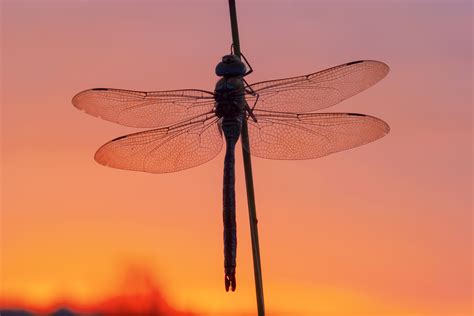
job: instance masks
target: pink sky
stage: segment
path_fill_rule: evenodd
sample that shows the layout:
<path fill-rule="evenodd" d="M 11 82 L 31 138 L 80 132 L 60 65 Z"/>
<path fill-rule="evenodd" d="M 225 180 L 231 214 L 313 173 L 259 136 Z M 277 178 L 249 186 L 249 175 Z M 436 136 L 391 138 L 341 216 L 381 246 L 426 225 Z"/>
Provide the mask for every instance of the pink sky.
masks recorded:
<path fill-rule="evenodd" d="M 256 71 L 247 80 L 251 82 L 305 74 L 357 59 L 381 60 L 391 67 L 389 75 L 374 87 L 328 110 L 358 112 L 380 117 L 391 125 L 391 133 L 378 142 L 316 160 L 292 161 L 253 160 L 267 310 L 295 315 L 422 315 L 433 316 L 470 315 L 472 311 L 472 70 L 472 2 L 460 1 L 237 1 L 242 49 Z M 191 310 L 202 314 L 255 311 L 255 299 L 244 180 L 241 155 L 237 154 L 238 284 L 237 293 L 224 293 L 223 277 L 221 201 L 223 154 L 205 165 L 174 174 L 155 175 L 104 168 L 93 161 L 94 150 L 111 139 L 136 130 L 94 118 L 77 111 L 70 103 L 73 94 L 91 87 L 111 87 L 144 90 L 162 90 L 186 88 L 213 89 L 216 79 L 213 69 L 221 56 L 228 53 L 231 41 L 227 1 L 2 1 L 2 139 L 1 294 L 3 298 L 19 298 L 32 306 L 47 305 L 63 297 L 82 304 L 108 295 L 116 286 L 111 285 L 124 265 L 134 264 L 154 272 L 170 305 L 180 310 Z"/>

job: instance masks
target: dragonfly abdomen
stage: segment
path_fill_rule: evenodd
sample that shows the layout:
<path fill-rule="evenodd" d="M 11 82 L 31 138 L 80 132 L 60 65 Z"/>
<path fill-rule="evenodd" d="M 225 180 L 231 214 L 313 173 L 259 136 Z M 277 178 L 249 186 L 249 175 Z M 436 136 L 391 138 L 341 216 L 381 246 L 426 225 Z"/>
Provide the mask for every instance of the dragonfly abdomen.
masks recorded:
<path fill-rule="evenodd" d="M 235 191 L 235 146 L 240 135 L 241 129 L 241 118 L 237 117 L 231 118 L 225 117 L 222 122 L 222 129 L 224 133 L 226 141 L 226 153 L 224 163 L 223 190 L 223 210 L 224 236 L 224 255 L 225 281 L 226 292 L 231 288 L 234 292 L 236 285 L 235 277 L 236 257 L 237 240 L 236 227 L 236 214 Z"/>

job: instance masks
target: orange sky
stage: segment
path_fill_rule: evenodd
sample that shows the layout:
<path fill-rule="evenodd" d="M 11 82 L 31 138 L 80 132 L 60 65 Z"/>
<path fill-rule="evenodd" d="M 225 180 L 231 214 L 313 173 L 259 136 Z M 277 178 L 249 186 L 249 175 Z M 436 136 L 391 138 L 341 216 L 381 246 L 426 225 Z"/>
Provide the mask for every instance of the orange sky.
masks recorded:
<path fill-rule="evenodd" d="M 247 80 L 251 82 L 304 74 L 357 59 L 374 59 L 386 62 L 392 69 L 387 78 L 369 90 L 328 110 L 358 112 L 377 116 L 390 123 L 392 133 L 378 142 L 316 160 L 287 162 L 253 159 L 266 305 L 268 310 L 289 315 L 391 315 L 462 316 L 471 314 L 472 296 L 472 4 L 468 1 L 301 1 L 237 1 L 242 49 L 256 71 Z M 92 161 L 95 150 L 109 140 L 135 130 L 82 114 L 69 103 L 75 93 L 91 87 L 110 87 L 146 90 L 197 88 L 212 90 L 216 80 L 213 70 L 220 57 L 230 49 L 230 31 L 227 1 L 93 1 L 2 1 L 2 199 L 1 222 L 1 297 L 26 302 L 27 306 L 49 306 L 60 299 L 83 304 L 100 301 L 123 289 L 120 278 L 129 265 L 151 272 L 169 304 L 175 309 L 203 314 L 244 313 L 256 310 L 244 180 L 240 151 L 237 157 L 236 182 L 238 234 L 237 292 L 229 294 L 224 291 L 221 203 L 223 154 L 207 164 L 179 173 L 156 175 L 105 168 Z"/>

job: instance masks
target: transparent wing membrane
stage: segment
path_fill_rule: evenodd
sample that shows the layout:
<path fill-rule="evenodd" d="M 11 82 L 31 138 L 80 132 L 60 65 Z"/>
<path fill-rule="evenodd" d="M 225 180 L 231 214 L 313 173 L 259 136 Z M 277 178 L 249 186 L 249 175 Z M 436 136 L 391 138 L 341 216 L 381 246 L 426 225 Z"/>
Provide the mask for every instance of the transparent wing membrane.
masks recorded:
<path fill-rule="evenodd" d="M 190 89 L 152 92 L 144 92 L 127 90 L 103 88 L 97 88 L 83 91 L 74 96 L 72 100 L 73 105 L 78 108 L 91 115 L 126 126 L 147 128 L 168 126 L 197 116 L 211 112 L 215 103 L 213 93 L 207 91 Z"/>
<path fill-rule="evenodd" d="M 390 129 L 387 123 L 377 118 L 367 115 L 351 113 L 308 113 L 298 114 L 255 111 L 258 122 L 248 120 L 250 148 L 250 154 L 263 158 L 291 160 L 316 158 L 365 144 L 376 140 L 387 134 Z"/>
<path fill-rule="evenodd" d="M 176 126 L 140 132 L 120 137 L 105 144 L 95 153 L 95 160 L 101 164 L 114 168 L 156 173 L 166 173 L 178 171 L 194 167 L 204 163 L 216 157 L 221 150 L 223 143 L 221 133 L 217 124 L 218 118 L 213 115 L 207 115 Z"/>
<path fill-rule="evenodd" d="M 249 86 L 260 96 L 254 109 L 282 112 L 294 112 L 298 113 L 311 112 L 332 106 L 368 88 L 386 76 L 389 71 L 389 67 L 385 64 L 377 61 L 366 60 L 352 62 L 341 65 L 311 74 L 303 76 L 260 82 Z M 255 102 L 255 96 L 250 95 L 245 95 L 250 106 Z"/>
<path fill-rule="evenodd" d="M 260 82 L 249 86 L 259 97 L 253 112 L 257 121 L 248 118 L 250 148 L 246 148 L 255 156 L 272 159 L 307 159 L 319 157 L 365 144 L 380 138 L 389 133 L 389 126 L 380 119 L 366 115 L 350 113 L 307 113 L 332 106 L 366 89 L 385 77 L 389 70 L 388 66 L 382 62 L 366 60 L 348 63 L 304 76 Z M 221 150 L 223 143 L 218 121 L 215 112 L 215 101 L 213 92 L 192 89 L 148 92 L 102 88 L 85 90 L 77 94 L 72 101 L 75 106 L 89 114 L 127 126 L 138 127 L 162 127 L 157 129 L 136 133 L 120 137 L 105 144 L 96 152 L 95 159 L 101 164 L 116 168 L 156 173 L 164 173 L 177 171 L 197 166 L 214 158 Z M 253 107 L 256 96 L 248 93 L 245 97 L 250 107 Z"/>

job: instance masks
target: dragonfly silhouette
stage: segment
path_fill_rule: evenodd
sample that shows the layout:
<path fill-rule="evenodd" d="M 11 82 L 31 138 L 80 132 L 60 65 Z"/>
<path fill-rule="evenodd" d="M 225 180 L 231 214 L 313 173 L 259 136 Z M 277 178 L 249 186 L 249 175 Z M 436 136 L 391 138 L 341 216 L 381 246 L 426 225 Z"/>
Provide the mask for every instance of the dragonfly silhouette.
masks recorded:
<path fill-rule="evenodd" d="M 216 75 L 220 77 L 213 92 L 193 89 L 146 92 L 107 88 L 95 88 L 78 93 L 72 100 L 73 105 L 91 115 L 126 126 L 141 128 L 158 128 L 115 138 L 99 148 L 95 155 L 96 161 L 109 167 L 154 173 L 167 173 L 183 170 L 205 163 L 218 155 L 223 145 L 223 133 L 226 143 L 226 150 L 224 164 L 223 203 L 225 288 L 235 290 L 236 247 L 237 243 L 235 213 L 235 146 L 240 134 L 243 120 L 247 120 L 249 135 L 249 148 L 244 148 L 257 157 L 273 159 L 311 159 L 358 146 L 377 140 L 389 132 L 389 126 L 383 121 L 372 116 L 354 113 L 310 113 L 334 105 L 368 88 L 383 78 L 389 72 L 389 67 L 381 62 L 369 60 L 354 61 L 308 75 L 248 84 L 244 78 L 253 71 L 244 56 L 245 63 L 232 53 L 222 58 L 216 67 Z"/>

